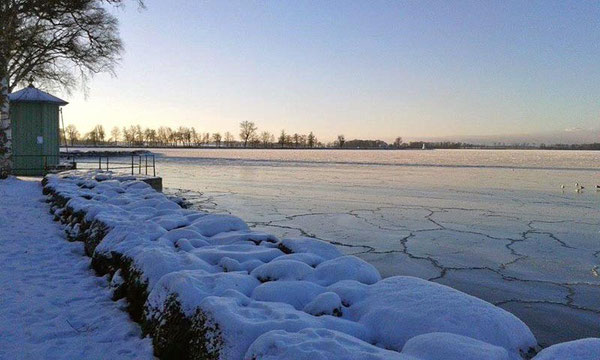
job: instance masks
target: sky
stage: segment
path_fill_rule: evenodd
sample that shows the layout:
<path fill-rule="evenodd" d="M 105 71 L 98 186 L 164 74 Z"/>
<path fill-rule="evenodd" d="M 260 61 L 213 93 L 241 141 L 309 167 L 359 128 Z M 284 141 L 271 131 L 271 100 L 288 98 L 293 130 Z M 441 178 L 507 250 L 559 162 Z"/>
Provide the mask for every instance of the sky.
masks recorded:
<path fill-rule="evenodd" d="M 115 76 L 98 74 L 88 83 L 89 93 L 60 94 L 71 102 L 64 110 L 66 124 L 72 123 L 85 132 L 100 122 L 106 128 L 135 124 L 145 127 L 192 126 L 201 132 L 238 132 L 238 123 L 246 120 L 255 122 L 260 131 L 299 133 L 314 131 L 320 140 L 329 141 L 339 134 L 352 138 L 392 140 L 399 135 L 406 139 L 576 131 L 588 132 L 600 130 L 600 1 L 510 1 L 425 1 L 357 1 L 248 1 L 168 1 L 146 0 L 146 10 L 139 10 L 133 1 L 123 9 L 112 10 L 120 19 L 125 51 Z"/>

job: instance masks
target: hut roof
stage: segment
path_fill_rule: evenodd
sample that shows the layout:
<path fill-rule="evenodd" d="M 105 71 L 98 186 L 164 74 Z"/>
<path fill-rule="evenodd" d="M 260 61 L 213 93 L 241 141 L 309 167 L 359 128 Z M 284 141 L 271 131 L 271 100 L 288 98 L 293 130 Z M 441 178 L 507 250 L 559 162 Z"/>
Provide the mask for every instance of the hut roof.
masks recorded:
<path fill-rule="evenodd" d="M 34 102 L 55 104 L 59 106 L 63 106 L 69 103 L 59 98 L 45 92 L 36 88 L 32 85 L 29 86 L 16 92 L 9 94 L 9 98 L 10 102 Z"/>

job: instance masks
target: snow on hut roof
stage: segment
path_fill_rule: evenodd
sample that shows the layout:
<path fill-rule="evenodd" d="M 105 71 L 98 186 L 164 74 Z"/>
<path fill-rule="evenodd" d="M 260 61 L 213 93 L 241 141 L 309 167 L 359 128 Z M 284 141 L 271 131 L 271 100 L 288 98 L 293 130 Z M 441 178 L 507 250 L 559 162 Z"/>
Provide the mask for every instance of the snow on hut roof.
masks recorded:
<path fill-rule="evenodd" d="M 67 105 L 67 102 L 59 98 L 45 92 L 34 87 L 33 85 L 29 85 L 29 86 L 16 92 L 9 94 L 9 98 L 10 102 L 37 102 L 55 104 L 61 106 Z"/>

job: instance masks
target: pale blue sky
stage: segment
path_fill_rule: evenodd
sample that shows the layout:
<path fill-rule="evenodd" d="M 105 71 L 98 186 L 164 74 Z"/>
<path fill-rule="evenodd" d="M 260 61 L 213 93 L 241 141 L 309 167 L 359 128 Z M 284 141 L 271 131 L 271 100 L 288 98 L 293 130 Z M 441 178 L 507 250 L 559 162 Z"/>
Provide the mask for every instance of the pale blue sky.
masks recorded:
<path fill-rule="evenodd" d="M 252 120 L 262 129 L 278 133 L 283 128 L 292 133 L 313 131 L 325 141 L 342 132 L 348 138 L 378 138 L 390 140 L 399 135 L 406 137 L 532 133 L 570 128 L 597 128 L 600 124 L 600 1 L 196 1 L 146 1 L 147 10 L 139 11 L 132 3 L 124 10 L 118 10 L 126 50 L 116 78 L 100 74 L 89 83 L 91 91 L 87 101 L 79 93 L 68 96 L 71 103 L 65 109 L 65 121 L 76 123 L 83 131 L 100 122 L 107 128 L 137 123 L 143 126 L 193 126 L 201 132 L 231 131 L 236 135 L 239 121 Z"/>

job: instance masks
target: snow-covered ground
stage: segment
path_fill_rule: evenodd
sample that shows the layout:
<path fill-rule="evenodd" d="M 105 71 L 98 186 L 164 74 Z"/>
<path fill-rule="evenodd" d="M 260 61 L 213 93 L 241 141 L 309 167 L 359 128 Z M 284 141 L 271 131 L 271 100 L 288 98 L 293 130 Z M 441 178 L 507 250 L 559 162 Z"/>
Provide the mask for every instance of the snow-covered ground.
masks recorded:
<path fill-rule="evenodd" d="M 138 325 L 130 320 L 123 308 L 124 302 L 113 302 L 105 279 L 96 276 L 89 266 L 89 258 L 84 255 L 83 244 L 79 242 L 67 242 L 59 224 L 52 221 L 39 181 L 25 181 L 12 178 L 7 180 L 0 180 L 0 360 L 23 359 L 153 359 L 151 339 L 141 337 L 141 331 Z"/>
<path fill-rule="evenodd" d="M 394 276 L 383 279 L 376 268 L 355 256 L 345 255 L 331 243 L 305 237 L 278 238 L 267 233 L 250 229 L 244 221 L 234 216 L 184 209 L 146 184 L 133 178 L 106 173 L 73 171 L 46 177 L 45 182 L 46 199 L 39 195 L 39 185 L 11 179 L 0 183 L 0 197 L 3 201 L 0 244 L 0 255 L 7 258 L 0 276 L 3 293 L 13 292 L 2 299 L 0 321 L 2 358 L 143 358 L 152 356 L 149 340 L 139 338 L 140 330 L 124 316 L 125 302 L 113 302 L 104 287 L 113 288 L 113 297 L 126 297 L 129 301 L 126 310 L 152 335 L 155 354 L 172 358 L 205 358 L 225 360 L 292 359 L 328 359 L 471 360 L 480 359 L 515 360 L 530 359 L 539 348 L 535 336 L 521 320 L 501 308 L 446 286 L 410 276 Z M 533 359 L 560 360 L 574 356 L 579 360 L 597 360 L 599 338 L 550 347 Z M 63 228 L 49 222 L 48 209 L 64 224 Z M 84 253 L 92 257 L 92 266 L 103 278 L 94 277 Z M 66 242 L 60 230 L 65 230 L 70 239 L 83 242 L 84 246 Z M 52 208 L 43 202 L 51 200 Z"/>

